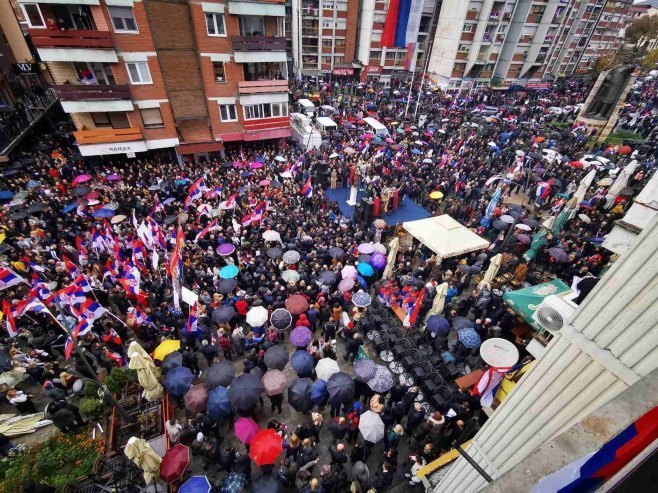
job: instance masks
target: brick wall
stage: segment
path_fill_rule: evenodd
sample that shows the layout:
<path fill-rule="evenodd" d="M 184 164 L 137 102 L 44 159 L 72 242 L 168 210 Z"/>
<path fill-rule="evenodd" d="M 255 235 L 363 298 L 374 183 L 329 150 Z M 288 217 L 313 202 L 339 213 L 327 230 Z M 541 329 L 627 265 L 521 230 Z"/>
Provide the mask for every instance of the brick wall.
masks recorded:
<path fill-rule="evenodd" d="M 95 125 L 92 118 L 90 113 L 71 113 L 70 116 L 73 121 L 75 125 L 77 130 L 84 130 L 82 129 L 90 130 L 94 129 Z"/>
<path fill-rule="evenodd" d="M 139 33 L 136 34 L 132 33 L 118 33 L 113 30 L 108 10 L 103 11 L 109 29 L 112 33 L 113 42 L 116 49 L 121 52 L 151 52 L 155 51 L 154 43 L 152 38 L 152 34 L 146 14 L 144 2 L 133 2 L 133 12 Z"/>
<path fill-rule="evenodd" d="M 181 134 L 183 143 L 199 143 L 203 142 L 214 141 L 209 128 L 207 121 L 201 120 L 194 120 L 190 121 L 178 122 L 178 128 Z"/>
<path fill-rule="evenodd" d="M 46 64 L 55 84 L 63 84 L 67 83 L 76 84 L 77 82 L 77 74 L 73 67 L 72 62 L 47 62 Z"/>
<path fill-rule="evenodd" d="M 111 23 L 110 19 L 105 16 L 103 9 L 100 5 L 93 5 L 89 6 L 94 22 L 98 31 L 112 31 Z"/>
<path fill-rule="evenodd" d="M 140 111 L 136 110 L 137 115 L 134 115 L 139 119 L 138 126 L 142 131 L 145 140 L 155 140 L 160 139 L 175 138 L 178 136 L 174 122 L 173 115 L 169 103 L 161 103 L 159 107 L 165 127 L 157 129 L 144 129 Z"/>

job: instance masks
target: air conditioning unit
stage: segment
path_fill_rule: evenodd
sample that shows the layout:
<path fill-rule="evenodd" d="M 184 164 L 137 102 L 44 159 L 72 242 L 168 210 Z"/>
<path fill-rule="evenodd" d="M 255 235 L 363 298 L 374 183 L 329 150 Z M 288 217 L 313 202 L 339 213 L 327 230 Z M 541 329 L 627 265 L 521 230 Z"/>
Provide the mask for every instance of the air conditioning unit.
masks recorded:
<path fill-rule="evenodd" d="M 570 298 L 575 297 L 575 292 L 571 291 L 563 295 L 552 295 L 543 299 L 532 315 L 533 320 L 538 326 L 552 334 L 558 334 L 566 324 L 568 320 L 574 313 L 577 307 L 574 303 L 570 301 Z"/>

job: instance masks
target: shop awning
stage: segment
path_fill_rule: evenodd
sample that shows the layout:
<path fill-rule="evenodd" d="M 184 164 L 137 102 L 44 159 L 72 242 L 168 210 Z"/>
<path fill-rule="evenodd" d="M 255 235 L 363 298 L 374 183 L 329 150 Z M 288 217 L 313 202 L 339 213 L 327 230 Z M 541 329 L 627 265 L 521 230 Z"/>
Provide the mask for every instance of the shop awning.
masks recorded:
<path fill-rule="evenodd" d="M 522 318 L 537 331 L 543 330 L 532 318 L 535 311 L 546 297 L 553 295 L 558 295 L 571 292 L 571 288 L 558 278 L 549 282 L 514 291 L 508 291 L 503 296 L 503 300 Z"/>

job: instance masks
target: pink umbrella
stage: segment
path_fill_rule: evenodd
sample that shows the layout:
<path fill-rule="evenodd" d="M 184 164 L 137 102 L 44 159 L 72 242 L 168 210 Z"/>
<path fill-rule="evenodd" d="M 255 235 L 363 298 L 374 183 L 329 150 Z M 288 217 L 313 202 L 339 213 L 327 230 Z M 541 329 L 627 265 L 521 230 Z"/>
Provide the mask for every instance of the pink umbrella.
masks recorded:
<path fill-rule="evenodd" d="M 100 195 L 97 191 L 93 191 L 91 192 L 85 196 L 86 199 L 91 200 L 98 199 Z"/>
<path fill-rule="evenodd" d="M 267 186 L 271 184 L 270 180 L 264 179 L 266 180 L 261 180 L 259 183 L 260 186 Z"/>
<path fill-rule="evenodd" d="M 358 274 L 357 270 L 354 266 L 350 265 L 346 265 L 341 271 L 341 275 L 343 279 L 351 278 L 356 279 Z"/>
<path fill-rule="evenodd" d="M 117 174 L 111 174 L 105 177 L 107 178 L 104 178 L 108 181 L 121 181 L 121 176 Z"/>
<path fill-rule="evenodd" d="M 249 167 L 252 169 L 259 169 L 263 167 L 264 165 L 265 164 L 257 161 L 250 163 Z"/>
<path fill-rule="evenodd" d="M 386 142 L 390 143 L 394 143 L 395 142 L 392 138 L 388 137 L 386 138 Z"/>
<path fill-rule="evenodd" d="M 254 420 L 250 418 L 240 417 L 235 423 L 234 427 L 235 435 L 243 444 L 248 445 L 259 430 L 259 426 Z"/>
<path fill-rule="evenodd" d="M 343 293 L 350 290 L 354 287 L 355 283 L 355 279 L 351 277 L 349 277 L 340 281 L 338 285 L 338 290 L 342 293 Z"/>
<path fill-rule="evenodd" d="M 92 177 L 90 175 L 86 174 L 81 174 L 76 177 L 72 182 L 73 185 L 75 185 L 89 181 Z"/>
<path fill-rule="evenodd" d="M 244 165 L 239 161 L 233 161 L 232 165 L 233 165 L 234 168 L 240 168 Z"/>

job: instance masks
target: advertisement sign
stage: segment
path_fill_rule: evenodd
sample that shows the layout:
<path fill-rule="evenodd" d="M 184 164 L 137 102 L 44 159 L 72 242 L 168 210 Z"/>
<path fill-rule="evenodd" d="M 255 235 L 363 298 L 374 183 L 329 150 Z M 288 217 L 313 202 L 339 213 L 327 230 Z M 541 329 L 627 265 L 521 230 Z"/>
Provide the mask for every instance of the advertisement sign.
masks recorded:
<path fill-rule="evenodd" d="M 335 75 L 346 76 L 350 76 L 354 74 L 354 69 L 352 68 L 334 68 L 332 72 L 334 76 Z"/>
<path fill-rule="evenodd" d="M 551 82 L 543 81 L 528 81 L 526 84 L 526 88 L 531 89 L 548 89 L 552 86 Z"/>
<path fill-rule="evenodd" d="M 381 74 L 382 72 L 382 67 L 380 66 L 364 66 L 361 72 L 361 82 L 365 83 L 367 79 L 367 76 L 371 74 Z"/>
<path fill-rule="evenodd" d="M 85 145 L 79 145 L 79 150 L 82 156 L 106 155 L 119 154 L 133 154 L 139 152 L 143 152 L 147 150 L 146 145 L 143 141 L 136 141 L 134 142 L 125 142 L 101 144 Z"/>
<path fill-rule="evenodd" d="M 15 74 L 20 76 L 27 75 L 36 75 L 39 71 L 39 64 L 35 63 L 13 63 L 11 64 Z"/>

